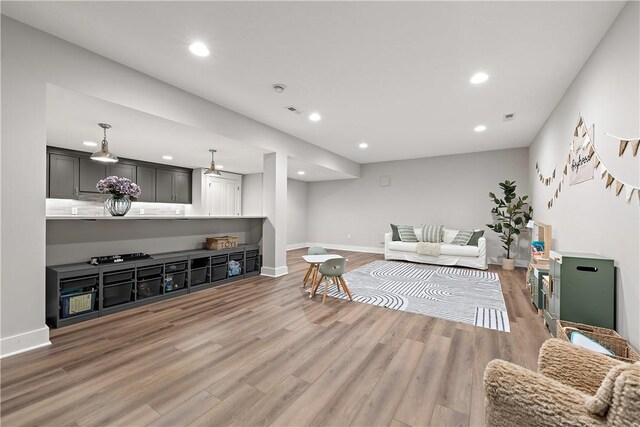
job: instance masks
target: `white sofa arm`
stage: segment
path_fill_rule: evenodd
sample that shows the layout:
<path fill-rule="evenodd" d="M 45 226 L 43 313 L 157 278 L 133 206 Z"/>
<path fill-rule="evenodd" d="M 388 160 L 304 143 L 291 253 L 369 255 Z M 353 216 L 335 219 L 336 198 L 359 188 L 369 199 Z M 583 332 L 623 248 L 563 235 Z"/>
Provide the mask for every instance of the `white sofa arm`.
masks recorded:
<path fill-rule="evenodd" d="M 487 261 L 487 249 L 486 238 L 481 236 L 478 240 L 478 246 L 479 252 L 478 257 L 483 263 L 483 269 L 487 269 L 488 268 Z"/>
<path fill-rule="evenodd" d="M 392 240 L 392 233 L 390 232 L 386 233 L 385 232 L 384 238 L 384 242 L 385 252 L 387 249 L 388 245 Z"/>

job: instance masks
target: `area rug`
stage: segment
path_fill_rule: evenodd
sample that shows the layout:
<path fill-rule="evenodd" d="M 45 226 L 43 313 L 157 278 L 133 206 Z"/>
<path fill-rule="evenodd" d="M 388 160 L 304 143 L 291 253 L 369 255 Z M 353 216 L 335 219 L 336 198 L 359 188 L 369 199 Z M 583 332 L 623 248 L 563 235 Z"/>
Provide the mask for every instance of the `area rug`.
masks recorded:
<path fill-rule="evenodd" d="M 506 332 L 510 332 L 509 321 L 498 275 L 492 272 L 448 267 L 441 267 L 403 262 L 385 261 L 375 261 L 343 275 L 351 292 L 354 301 L 395 309 Z M 346 293 L 337 290 L 336 286 L 331 283 L 327 295 L 335 298 L 348 299 Z M 317 289 L 320 295 L 324 288 L 324 283 Z"/>

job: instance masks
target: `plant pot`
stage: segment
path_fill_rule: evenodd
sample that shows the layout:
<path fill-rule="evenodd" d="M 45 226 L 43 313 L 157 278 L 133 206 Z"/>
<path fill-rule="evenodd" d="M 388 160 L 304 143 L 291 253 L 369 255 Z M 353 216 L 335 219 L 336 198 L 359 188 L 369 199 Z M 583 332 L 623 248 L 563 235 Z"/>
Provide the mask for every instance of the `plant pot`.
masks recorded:
<path fill-rule="evenodd" d="M 502 269 L 505 270 L 514 270 L 515 268 L 515 259 L 504 258 L 502 261 Z"/>
<path fill-rule="evenodd" d="M 112 216 L 124 216 L 129 210 L 131 206 L 131 201 L 125 196 L 120 196 L 114 195 L 105 201 L 105 206 L 106 208 Z"/>

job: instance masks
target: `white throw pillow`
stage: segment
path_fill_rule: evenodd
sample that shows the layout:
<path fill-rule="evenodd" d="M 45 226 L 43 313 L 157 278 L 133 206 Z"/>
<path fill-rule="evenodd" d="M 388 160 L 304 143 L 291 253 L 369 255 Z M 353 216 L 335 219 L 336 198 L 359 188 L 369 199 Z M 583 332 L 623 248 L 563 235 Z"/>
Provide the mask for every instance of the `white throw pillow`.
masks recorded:
<path fill-rule="evenodd" d="M 443 239 L 443 243 L 445 243 L 449 244 L 453 241 L 457 234 L 458 234 L 459 230 L 452 230 L 445 228 L 444 231 L 442 241 Z"/>

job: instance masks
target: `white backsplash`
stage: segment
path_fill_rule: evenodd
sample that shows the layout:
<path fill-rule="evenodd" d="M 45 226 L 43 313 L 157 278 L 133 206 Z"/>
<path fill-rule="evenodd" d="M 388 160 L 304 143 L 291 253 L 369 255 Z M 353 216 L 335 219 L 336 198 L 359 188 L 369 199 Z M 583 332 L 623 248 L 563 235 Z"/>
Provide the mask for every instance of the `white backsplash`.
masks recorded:
<path fill-rule="evenodd" d="M 46 216 L 76 215 L 81 216 L 111 216 L 106 210 L 103 201 L 91 200 L 51 199 L 46 199 Z M 182 216 L 195 215 L 192 205 L 163 203 L 132 202 L 131 209 L 126 216 L 148 216 L 152 215 L 171 216 Z M 145 211 L 142 214 L 141 210 Z"/>

